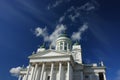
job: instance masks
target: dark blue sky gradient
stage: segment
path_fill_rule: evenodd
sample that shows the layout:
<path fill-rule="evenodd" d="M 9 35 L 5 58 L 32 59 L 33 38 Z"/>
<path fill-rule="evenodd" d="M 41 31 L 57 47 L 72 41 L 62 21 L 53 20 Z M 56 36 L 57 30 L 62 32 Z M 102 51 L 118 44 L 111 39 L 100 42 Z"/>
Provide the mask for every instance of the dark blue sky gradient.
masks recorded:
<path fill-rule="evenodd" d="M 22 66 L 23 65 L 27 66 L 28 62 L 29 61 L 27 57 L 32 54 L 33 50 L 35 52 L 39 45 L 40 45 L 44 42 L 43 41 L 42 37 L 36 37 L 34 34 L 34 29 L 39 26 L 40 27 L 44 28 L 46 25 L 49 33 L 53 33 L 52 32 L 58 23 L 59 24 L 58 20 L 69 7 L 74 5 L 76 7 L 82 5 L 90 0 L 77 0 L 79 1 L 72 0 L 69 4 L 66 2 L 60 6 L 58 6 L 49 10 L 48 11 L 47 7 L 49 4 L 53 4 L 56 0 L 0 0 L 0 51 L 1 55 L 0 60 L 1 65 L 0 66 L 0 80 L 17 80 L 17 78 L 16 77 L 12 77 L 9 71 L 12 67 Z M 89 27 L 87 31 L 82 35 L 82 38 L 80 42 L 82 46 L 83 58 L 84 62 L 87 63 L 93 63 L 97 62 L 98 63 L 102 60 L 105 64 L 107 68 L 107 80 L 114 80 L 117 76 L 117 72 L 120 71 L 120 63 L 119 65 L 120 58 L 119 60 L 120 52 L 120 9 L 119 0 L 96 0 L 98 4 L 97 6 L 97 10 L 93 12 L 87 14 L 83 12 L 82 11 L 83 16 L 87 16 L 85 17 L 78 18 L 78 21 L 72 23 L 69 19 L 65 18 L 67 19 L 61 23 L 67 25 L 67 32 L 69 36 L 73 33 L 71 32 L 76 32 L 78 29 L 83 23 L 84 22 L 88 22 Z"/>

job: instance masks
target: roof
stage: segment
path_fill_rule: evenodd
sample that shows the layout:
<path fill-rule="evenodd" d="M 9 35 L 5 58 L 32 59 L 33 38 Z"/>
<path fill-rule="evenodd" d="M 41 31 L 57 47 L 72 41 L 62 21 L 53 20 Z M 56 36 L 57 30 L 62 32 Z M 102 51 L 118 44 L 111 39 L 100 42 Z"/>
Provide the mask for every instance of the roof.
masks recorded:
<path fill-rule="evenodd" d="M 27 58 L 31 58 L 44 57 L 49 57 L 62 56 L 70 56 L 70 54 L 63 52 L 59 52 L 51 50 L 44 50 L 46 51 L 39 52 L 35 54 L 33 54 Z"/>
<path fill-rule="evenodd" d="M 67 34 L 65 33 L 63 33 L 59 35 L 56 41 L 59 40 L 66 40 L 71 42 L 71 40 Z"/>
<path fill-rule="evenodd" d="M 42 43 L 44 44 L 39 47 L 41 48 L 45 48 L 45 43 Z"/>
<path fill-rule="evenodd" d="M 73 44 L 75 45 L 79 45 L 79 42 L 77 41 Z"/>
<path fill-rule="evenodd" d="M 57 38 L 62 37 L 67 37 L 69 36 L 65 33 L 64 33 L 58 36 L 60 37 Z"/>
<path fill-rule="evenodd" d="M 30 60 L 30 63 L 40 62 L 38 63 L 45 62 L 54 62 L 67 61 L 73 62 L 73 59 L 72 54 L 63 52 L 60 52 L 52 50 L 44 50 L 46 51 L 35 53 L 37 54 L 33 54 L 27 58 L 31 59 Z"/>

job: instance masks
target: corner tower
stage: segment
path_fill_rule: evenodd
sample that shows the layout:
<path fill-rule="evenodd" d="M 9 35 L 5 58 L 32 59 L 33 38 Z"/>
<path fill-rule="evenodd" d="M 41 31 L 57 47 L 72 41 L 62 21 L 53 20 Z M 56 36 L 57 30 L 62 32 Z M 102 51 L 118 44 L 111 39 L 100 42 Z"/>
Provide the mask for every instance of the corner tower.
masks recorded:
<path fill-rule="evenodd" d="M 64 33 L 64 34 L 59 35 L 59 36 L 56 41 L 56 51 L 65 51 L 63 52 L 71 51 L 72 46 L 72 42 L 70 38 L 69 38 L 67 34 Z"/>

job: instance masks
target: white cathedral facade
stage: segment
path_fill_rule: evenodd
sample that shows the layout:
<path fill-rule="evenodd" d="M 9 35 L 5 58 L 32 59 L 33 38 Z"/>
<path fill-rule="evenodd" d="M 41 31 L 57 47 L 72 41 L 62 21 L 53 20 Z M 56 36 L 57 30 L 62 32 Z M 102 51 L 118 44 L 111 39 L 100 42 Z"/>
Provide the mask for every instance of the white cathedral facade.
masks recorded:
<path fill-rule="evenodd" d="M 106 80 L 105 70 L 105 66 L 104 66 L 102 61 L 100 65 L 95 64 L 97 63 L 91 64 L 85 64 L 82 62 L 82 58 L 81 47 L 78 43 L 75 43 L 73 46 L 71 40 L 66 34 L 62 34 L 57 38 L 56 42 L 56 46 L 54 50 L 52 49 L 45 49 L 44 45 L 39 48 L 38 48 L 36 52 L 30 56 L 29 57 L 29 66 L 27 68 L 23 68 L 20 70 L 20 74 L 18 80 Z"/>

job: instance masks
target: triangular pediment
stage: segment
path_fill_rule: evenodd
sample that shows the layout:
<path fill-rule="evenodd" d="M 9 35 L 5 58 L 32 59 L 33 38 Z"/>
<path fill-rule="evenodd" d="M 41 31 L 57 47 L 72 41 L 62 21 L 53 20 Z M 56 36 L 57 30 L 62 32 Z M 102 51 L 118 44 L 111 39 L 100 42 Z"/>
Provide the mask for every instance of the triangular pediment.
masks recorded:
<path fill-rule="evenodd" d="M 45 57 L 58 57 L 65 56 L 69 56 L 71 55 L 66 52 L 60 52 L 49 50 L 45 50 L 47 51 L 39 52 L 28 57 L 31 58 L 37 58 L 40 57 L 38 58 L 42 57 L 40 58 Z"/>

